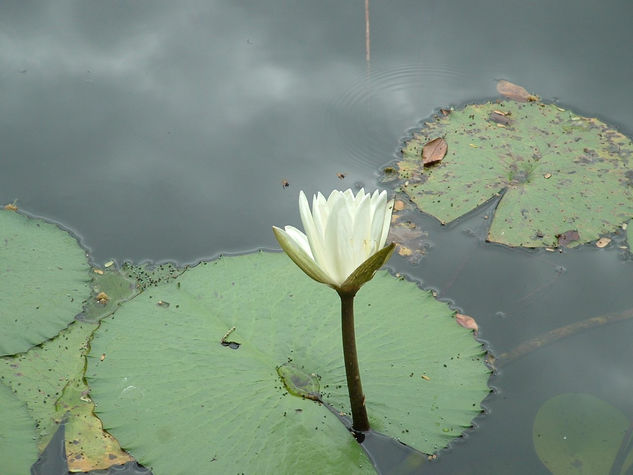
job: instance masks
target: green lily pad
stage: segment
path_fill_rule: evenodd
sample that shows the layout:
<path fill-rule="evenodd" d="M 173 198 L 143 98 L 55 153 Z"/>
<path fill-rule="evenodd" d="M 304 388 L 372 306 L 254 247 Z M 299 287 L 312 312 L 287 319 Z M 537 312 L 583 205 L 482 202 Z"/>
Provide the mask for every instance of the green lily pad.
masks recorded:
<path fill-rule="evenodd" d="M 71 322 L 82 309 L 82 302 L 90 294 L 88 274 L 89 266 L 85 251 L 78 245 L 77 240 L 54 224 L 6 210 L 0 210 L 0 315 L 0 356 L 22 352 L 54 336 Z"/>
<path fill-rule="evenodd" d="M 559 236 L 570 231 L 577 231 L 580 237 L 573 245 L 589 242 L 614 231 L 633 216 L 633 145 L 630 139 L 597 119 L 580 116 L 551 104 L 536 102 L 521 103 L 505 101 L 469 105 L 426 123 L 403 148 L 403 157 L 399 164 L 402 189 L 420 209 L 445 223 L 450 222 L 494 198 L 500 196 L 489 230 L 488 240 L 512 246 L 534 247 L 557 246 Z M 437 137 L 444 137 L 449 151 L 441 163 L 428 167 L 423 166 L 421 156 L 423 145 Z"/>
<path fill-rule="evenodd" d="M 3 473 L 12 474 L 29 473 L 31 465 L 36 461 L 38 454 L 35 441 L 35 422 L 29 415 L 25 406 L 11 391 L 8 387 L 0 384 L 0 429 L 0 457 Z"/>
<path fill-rule="evenodd" d="M 555 475 L 588 475 L 614 473 L 626 473 L 632 462 L 630 454 L 622 467 L 615 472 L 611 470 L 629 425 L 628 418 L 622 412 L 606 402 L 590 394 L 574 393 L 567 393 L 555 396 L 544 403 L 537 413 L 533 428 L 533 440 L 536 453 L 545 466 Z"/>
<path fill-rule="evenodd" d="M 98 325 L 79 322 L 75 322 L 66 329 L 62 330 L 57 337 L 25 353 L 0 359 L 0 380 L 14 391 L 17 397 L 26 403 L 31 415 L 37 424 L 37 443 L 42 451 L 57 429 L 57 425 L 64 414 L 56 411 L 56 402 L 61 396 L 65 387 L 74 376 L 83 374 L 85 361 L 81 354 L 87 350 L 88 338 Z"/>
<path fill-rule="evenodd" d="M 98 324 L 87 321 L 76 321 L 60 332 L 58 336 L 22 354 L 0 358 L 0 380 L 14 391 L 17 398 L 24 402 L 37 425 L 36 441 L 40 451 L 44 449 L 56 431 L 61 420 L 66 416 L 66 451 L 70 470 L 90 470 L 109 467 L 115 463 L 123 463 L 131 459 L 110 436 L 102 432 L 100 420 L 93 415 L 94 407 L 89 397 L 89 390 L 84 381 L 85 357 L 89 340 Z M 95 322 L 115 311 L 119 303 L 133 296 L 136 291 L 133 282 L 115 269 L 101 275 L 95 274 L 92 281 L 93 296 L 86 304 L 82 317 Z M 98 303 L 95 297 L 100 292 L 104 292 L 109 296 L 106 303 Z"/>
<path fill-rule="evenodd" d="M 350 413 L 341 343 L 339 298 L 332 290 L 309 279 L 282 253 L 257 253 L 251 255 L 223 258 L 188 269 L 176 281 L 148 290 L 121 307 L 112 317 L 103 320 L 92 341 L 86 374 L 98 414 L 107 429 L 142 463 L 158 474 L 218 472 L 355 473 L 373 470 L 370 463 L 352 436 L 328 409 L 300 393 L 320 391 L 322 399 L 341 412 Z M 449 307 L 415 285 L 382 271 L 360 291 L 356 299 L 357 346 L 371 426 L 425 452 L 436 452 L 470 425 L 473 418 L 480 413 L 480 402 L 488 393 L 487 381 L 490 373 L 485 364 L 482 346 L 472 338 L 472 332 L 458 326 Z M 277 367 L 289 368 L 298 397 L 290 393 L 278 373 Z"/>

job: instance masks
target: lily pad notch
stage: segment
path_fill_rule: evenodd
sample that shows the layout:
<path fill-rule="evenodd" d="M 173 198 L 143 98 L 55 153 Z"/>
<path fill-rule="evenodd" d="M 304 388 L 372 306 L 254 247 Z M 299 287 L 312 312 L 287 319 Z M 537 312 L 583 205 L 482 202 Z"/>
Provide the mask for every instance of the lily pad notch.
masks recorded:
<path fill-rule="evenodd" d="M 445 112 L 424 123 L 402 149 L 402 158 L 398 163 L 401 190 L 413 201 L 420 210 L 435 217 L 444 224 L 449 223 L 500 195 L 486 240 L 516 247 L 547 247 L 572 246 L 595 241 L 622 228 L 633 216 L 633 144 L 629 138 L 596 118 L 583 117 L 554 104 L 541 102 L 536 96 L 529 96 L 525 103 L 508 99 L 466 106 Z M 440 137 L 447 142 L 447 153 L 441 162 L 425 166 L 423 157 L 425 148 Z"/>

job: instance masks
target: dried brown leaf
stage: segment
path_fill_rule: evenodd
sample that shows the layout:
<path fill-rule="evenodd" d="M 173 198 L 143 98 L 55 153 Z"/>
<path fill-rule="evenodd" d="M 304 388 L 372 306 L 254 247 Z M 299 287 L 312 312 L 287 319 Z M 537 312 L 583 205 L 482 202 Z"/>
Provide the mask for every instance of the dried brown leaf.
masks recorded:
<path fill-rule="evenodd" d="M 478 325 L 473 317 L 468 316 L 463 314 L 457 313 L 455 316 L 457 323 L 461 326 L 468 329 L 473 329 L 475 336 L 478 332 Z"/>
<path fill-rule="evenodd" d="M 109 300 L 109 296 L 104 292 L 99 292 L 96 297 L 96 300 L 100 303 L 105 305 L 108 301 Z"/>
<path fill-rule="evenodd" d="M 439 137 L 428 142 L 423 146 L 422 152 L 423 166 L 430 166 L 441 161 L 446 154 L 447 150 L 447 142 L 443 138 Z"/>
<path fill-rule="evenodd" d="M 397 251 L 399 255 L 404 257 L 409 256 L 411 256 L 413 253 L 414 252 L 410 249 L 401 245 L 398 245 Z"/>
<path fill-rule="evenodd" d="M 512 121 L 510 117 L 506 114 L 502 112 L 498 111 L 494 111 L 490 113 L 489 118 L 491 121 L 504 126 L 511 125 Z"/>
<path fill-rule="evenodd" d="M 529 93 L 526 89 L 520 86 L 505 80 L 500 80 L 497 84 L 497 91 L 502 95 L 508 98 L 521 102 L 530 102 L 539 100 L 538 96 L 533 95 Z"/>
<path fill-rule="evenodd" d="M 599 248 L 603 248 L 607 246 L 611 241 L 611 239 L 609 238 L 603 237 L 596 241 L 596 246 Z"/>

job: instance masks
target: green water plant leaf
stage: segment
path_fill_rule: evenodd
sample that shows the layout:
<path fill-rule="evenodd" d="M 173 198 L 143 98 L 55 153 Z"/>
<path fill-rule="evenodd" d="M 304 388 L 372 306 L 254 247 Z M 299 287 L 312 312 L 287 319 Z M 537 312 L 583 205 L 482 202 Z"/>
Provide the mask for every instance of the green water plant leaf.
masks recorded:
<path fill-rule="evenodd" d="M 82 309 L 82 303 L 89 294 L 89 265 L 85 252 L 74 237 L 54 224 L 6 210 L 0 210 L 0 307 L 0 356 L 22 352 L 54 336 L 63 328 L 67 326 Z"/>
<path fill-rule="evenodd" d="M 189 269 L 173 282 L 149 289 L 123 306 L 111 317 L 103 320 L 92 341 L 86 374 L 97 411 L 107 430 L 144 465 L 151 467 L 155 474 L 255 472 L 260 473 L 355 473 L 373 470 L 357 442 L 329 410 L 300 392 L 317 393 L 339 413 L 350 413 L 341 343 L 339 298 L 332 289 L 315 284 L 282 253 L 257 253 L 249 255 L 223 258 Z M 480 402 L 488 393 L 487 381 L 489 376 L 481 344 L 455 322 L 453 310 L 416 285 L 381 271 L 356 296 L 357 345 L 367 407 L 373 428 L 428 453 L 437 451 L 463 432 L 480 411 Z M 300 389 L 291 394 L 277 371 L 282 366 Z"/>
<path fill-rule="evenodd" d="M 86 351 L 88 339 L 97 325 L 80 322 L 75 322 L 66 329 L 62 330 L 57 337 L 25 353 L 1 358 L 0 363 L 0 380 L 14 391 L 17 397 L 26 404 L 32 417 L 37 422 L 37 443 L 42 451 L 55 432 L 63 414 L 56 411 L 56 402 L 61 396 L 65 387 L 72 378 L 84 372 L 84 359 L 81 353 Z"/>
<path fill-rule="evenodd" d="M 501 196 L 489 229 L 488 240 L 514 246 L 532 247 L 559 246 L 558 237 L 570 231 L 577 231 L 580 238 L 569 246 L 596 240 L 603 235 L 616 231 L 621 224 L 633 217 L 633 145 L 630 139 L 597 119 L 584 117 L 551 104 L 536 102 L 521 103 L 508 100 L 499 102 L 469 105 L 427 122 L 405 145 L 399 165 L 402 189 L 421 210 L 436 217 L 443 223 L 449 223 L 493 198 Z M 423 167 L 421 155 L 424 144 L 438 137 L 443 137 L 448 145 L 448 152 L 442 163 L 429 167 Z"/>
<path fill-rule="evenodd" d="M 38 455 L 35 440 L 35 422 L 29 415 L 25 405 L 12 392 L 9 388 L 0 383 L 0 459 L 3 473 L 12 474 L 29 473 L 30 466 L 36 461 Z"/>
<path fill-rule="evenodd" d="M 119 303 L 131 297 L 137 292 L 131 280 L 116 270 L 109 270 L 100 275 L 95 273 L 92 281 L 93 295 L 86 303 L 82 318 L 90 321 L 76 321 L 63 330 L 54 338 L 21 354 L 0 358 L 0 381 L 13 389 L 16 397 L 24 402 L 36 424 L 37 430 L 35 439 L 40 451 L 46 447 L 62 419 L 66 418 L 66 451 L 69 469 L 73 471 L 84 471 L 108 467 L 116 463 L 124 463 L 131 458 L 122 452 L 116 441 L 102 431 L 100 420 L 93 415 L 94 407 L 89 396 L 89 389 L 84 382 L 85 356 L 90 338 L 97 325 L 99 319 L 114 312 Z M 96 297 L 101 291 L 109 295 L 107 303 L 99 303 Z"/>
<path fill-rule="evenodd" d="M 632 464 L 630 440 L 626 439 L 629 422 L 625 414 L 608 403 L 590 394 L 576 393 L 564 393 L 556 396 L 546 401 L 537 412 L 533 427 L 533 442 L 537 455 L 546 467 L 555 475 L 564 475 L 625 474 Z M 614 469 L 614 464 L 620 448 L 628 444 L 629 450 L 620 454 L 619 466 Z"/>

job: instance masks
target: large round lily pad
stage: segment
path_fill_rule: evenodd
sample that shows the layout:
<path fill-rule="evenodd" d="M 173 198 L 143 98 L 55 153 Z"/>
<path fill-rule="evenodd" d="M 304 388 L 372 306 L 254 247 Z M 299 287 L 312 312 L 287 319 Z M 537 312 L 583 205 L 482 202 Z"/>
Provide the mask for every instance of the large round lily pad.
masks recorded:
<path fill-rule="evenodd" d="M 312 399 L 316 392 L 340 412 L 350 413 L 341 344 L 339 299 L 334 291 L 309 279 L 282 253 L 258 253 L 226 258 L 196 266 L 171 283 L 148 290 L 120 308 L 114 316 L 103 320 L 93 339 L 86 372 L 98 413 L 107 429 L 142 463 L 152 468 L 155 474 L 252 472 L 257 473 L 357 473 L 373 469 L 354 439 L 331 412 Z M 489 370 L 484 363 L 482 346 L 454 320 L 453 311 L 414 284 L 381 272 L 359 292 L 356 301 L 357 339 L 360 365 L 371 423 L 375 429 L 426 452 L 435 452 L 461 433 L 480 412 L 480 402 L 488 393 Z"/>
<path fill-rule="evenodd" d="M 597 119 L 580 116 L 551 104 L 536 102 L 520 103 L 507 100 L 499 102 L 469 105 L 425 123 L 421 130 L 405 145 L 399 167 L 404 191 L 422 211 L 432 215 L 444 223 L 450 222 L 497 196 L 501 195 L 489 229 L 488 240 L 514 246 L 532 247 L 553 246 L 572 240 L 581 243 L 597 240 L 601 235 L 613 232 L 633 216 L 633 145 L 630 139 Z M 438 137 L 444 137 L 449 150 L 441 162 L 425 168 L 421 156 L 424 145 Z"/>
<path fill-rule="evenodd" d="M 9 388 L 0 383 L 0 459 L 3 473 L 12 474 L 29 473 L 29 468 L 37 460 L 37 450 L 35 440 L 35 422 L 29 415 L 25 406 L 20 400 L 16 398 Z"/>
<path fill-rule="evenodd" d="M 30 218 L 12 211 L 0 210 L 0 307 L 0 356 L 22 352 L 54 336 L 71 322 L 82 309 L 83 301 L 90 295 L 88 258 L 75 238 L 55 225 L 39 219 Z"/>

